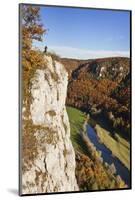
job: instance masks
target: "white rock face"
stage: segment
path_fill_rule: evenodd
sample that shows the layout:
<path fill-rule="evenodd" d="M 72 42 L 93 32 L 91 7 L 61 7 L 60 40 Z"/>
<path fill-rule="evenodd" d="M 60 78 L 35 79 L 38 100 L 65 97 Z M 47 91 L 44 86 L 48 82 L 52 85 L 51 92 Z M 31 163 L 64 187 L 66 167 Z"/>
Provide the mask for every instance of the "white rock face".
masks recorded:
<path fill-rule="evenodd" d="M 22 194 L 43 193 L 55 192 L 76 191 L 78 190 L 78 187 L 75 176 L 75 155 L 74 150 L 72 144 L 70 140 L 70 127 L 68 118 L 65 106 L 66 95 L 67 91 L 68 77 L 67 73 L 62 64 L 57 61 L 53 61 L 51 57 L 45 55 L 45 62 L 47 62 L 47 68 L 44 70 L 37 70 L 35 76 L 32 81 L 32 85 L 31 92 L 33 101 L 32 102 L 30 109 L 33 125 L 37 125 L 41 128 L 35 132 L 34 136 L 36 137 L 38 150 L 38 155 L 34 161 L 31 167 L 22 174 Z"/>

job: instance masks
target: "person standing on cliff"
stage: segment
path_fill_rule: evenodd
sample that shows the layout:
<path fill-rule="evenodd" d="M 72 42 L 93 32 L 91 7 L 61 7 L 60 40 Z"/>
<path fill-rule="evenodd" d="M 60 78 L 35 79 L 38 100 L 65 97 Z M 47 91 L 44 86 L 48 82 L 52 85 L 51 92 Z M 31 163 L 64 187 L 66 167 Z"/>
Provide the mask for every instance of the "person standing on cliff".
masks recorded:
<path fill-rule="evenodd" d="M 47 52 L 48 47 L 46 46 L 45 45 L 44 52 L 44 53 L 48 53 Z"/>

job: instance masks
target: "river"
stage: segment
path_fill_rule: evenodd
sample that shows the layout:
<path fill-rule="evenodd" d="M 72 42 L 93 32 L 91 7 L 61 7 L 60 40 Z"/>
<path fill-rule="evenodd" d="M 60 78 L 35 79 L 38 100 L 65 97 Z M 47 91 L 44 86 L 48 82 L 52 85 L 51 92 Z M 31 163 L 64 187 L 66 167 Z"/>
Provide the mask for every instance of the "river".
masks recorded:
<path fill-rule="evenodd" d="M 111 151 L 103 144 L 100 143 L 98 139 L 97 135 L 94 129 L 89 125 L 87 125 L 87 134 L 92 143 L 95 145 L 96 149 L 102 152 L 102 156 L 105 163 L 106 161 L 109 165 L 110 164 L 114 163 L 115 167 L 116 167 L 117 175 L 120 175 L 121 177 L 130 188 L 130 172 L 122 163 L 119 159 L 113 156 L 112 155 Z"/>

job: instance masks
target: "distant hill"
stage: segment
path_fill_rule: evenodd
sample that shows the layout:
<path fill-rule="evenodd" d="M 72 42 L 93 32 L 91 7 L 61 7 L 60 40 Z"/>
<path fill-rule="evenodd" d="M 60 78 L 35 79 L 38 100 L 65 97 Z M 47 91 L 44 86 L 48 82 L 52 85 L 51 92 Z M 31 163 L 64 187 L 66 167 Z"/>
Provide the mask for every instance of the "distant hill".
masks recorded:
<path fill-rule="evenodd" d="M 102 79 L 105 78 L 119 82 L 128 74 L 129 70 L 130 62 L 129 58 L 121 57 L 117 57 L 113 58 L 107 58 L 91 60 L 87 62 L 86 60 L 85 62 L 80 64 L 73 72 L 72 76 L 75 80 L 78 76 L 84 76 L 87 74 L 88 77 L 88 73 L 90 78 Z"/>
<path fill-rule="evenodd" d="M 131 88 L 130 89 L 131 80 L 131 76 L 130 71 L 121 81 L 117 88 L 115 90 L 112 94 L 112 97 L 116 98 L 119 102 L 123 104 L 129 108 L 129 105 L 130 101 L 129 103 Z"/>
<path fill-rule="evenodd" d="M 80 74 L 87 73 L 92 77 L 97 79 L 106 78 L 120 82 L 123 78 L 124 77 L 128 74 L 129 70 L 130 63 L 130 59 L 125 57 L 108 57 L 108 58 L 90 59 L 84 60 L 65 58 L 60 58 L 61 63 L 62 62 L 69 74 L 69 76 L 70 78 L 72 74 L 72 78 L 76 79 Z"/>
<path fill-rule="evenodd" d="M 81 65 L 86 63 L 91 60 L 80 60 L 76 59 L 64 58 L 60 58 L 60 60 L 65 67 L 69 75 L 70 78 L 72 73 L 72 72 Z"/>
<path fill-rule="evenodd" d="M 67 105 L 75 107 L 87 112 L 94 113 L 102 114 L 107 120 L 109 120 L 111 125 L 116 128 L 120 129 L 122 133 L 126 132 L 126 133 L 130 134 L 130 92 L 131 94 L 130 87 L 130 59 L 123 57 L 117 57 L 113 58 L 107 58 L 99 59 L 84 61 L 78 61 L 79 64 L 77 68 L 77 61 L 73 68 L 71 68 L 72 73 L 71 73 L 69 82 L 68 86 L 67 101 Z"/>

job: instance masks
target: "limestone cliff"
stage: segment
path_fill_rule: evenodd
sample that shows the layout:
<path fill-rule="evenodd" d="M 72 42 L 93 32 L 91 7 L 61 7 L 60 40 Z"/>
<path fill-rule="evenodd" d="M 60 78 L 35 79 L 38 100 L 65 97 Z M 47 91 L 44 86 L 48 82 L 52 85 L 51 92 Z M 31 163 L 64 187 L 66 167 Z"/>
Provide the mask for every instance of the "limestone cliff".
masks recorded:
<path fill-rule="evenodd" d="M 67 92 L 68 76 L 66 71 L 61 63 L 52 59 L 51 56 L 45 56 L 46 68 L 44 69 L 37 69 L 34 76 L 31 80 L 31 87 L 30 92 L 32 100 L 30 106 L 30 115 L 29 117 L 33 126 L 36 127 L 35 131 L 32 136 L 35 138 L 37 152 L 35 157 L 30 166 L 23 158 L 23 166 L 25 166 L 25 170 L 22 170 L 22 194 L 41 193 L 57 192 L 74 191 L 78 190 L 78 187 L 75 176 L 75 155 L 74 150 L 72 144 L 70 140 L 70 127 L 65 105 L 66 96 Z M 24 111 L 27 108 L 23 108 Z"/>

